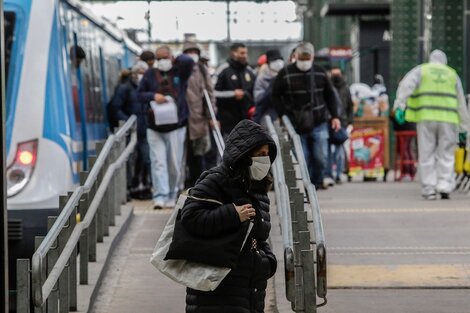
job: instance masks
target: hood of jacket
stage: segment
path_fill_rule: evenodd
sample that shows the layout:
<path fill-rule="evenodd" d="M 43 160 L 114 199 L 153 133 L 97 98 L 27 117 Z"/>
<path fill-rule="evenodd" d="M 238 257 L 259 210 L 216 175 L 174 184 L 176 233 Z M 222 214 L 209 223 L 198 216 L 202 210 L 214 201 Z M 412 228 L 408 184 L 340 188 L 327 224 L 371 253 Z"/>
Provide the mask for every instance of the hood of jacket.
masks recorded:
<path fill-rule="evenodd" d="M 432 63 L 437 63 L 447 65 L 447 58 L 446 54 L 442 51 L 438 49 L 436 49 L 432 51 L 429 57 L 429 62 Z"/>
<path fill-rule="evenodd" d="M 226 142 L 225 150 L 223 156 L 223 164 L 232 169 L 238 166 L 247 166 L 251 165 L 250 153 L 255 149 L 263 145 L 268 144 L 271 163 L 273 163 L 277 154 L 277 149 L 275 143 L 270 135 L 258 124 L 252 121 L 245 119 L 238 123 L 229 135 Z"/>

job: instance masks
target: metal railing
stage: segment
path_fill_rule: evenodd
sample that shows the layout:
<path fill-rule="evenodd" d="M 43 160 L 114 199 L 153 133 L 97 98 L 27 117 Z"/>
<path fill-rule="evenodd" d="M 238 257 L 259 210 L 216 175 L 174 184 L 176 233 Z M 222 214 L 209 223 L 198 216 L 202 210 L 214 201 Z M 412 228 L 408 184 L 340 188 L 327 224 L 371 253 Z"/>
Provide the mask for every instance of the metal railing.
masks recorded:
<path fill-rule="evenodd" d="M 322 221 L 320 208 L 315 188 L 311 182 L 301 142 L 300 137 L 296 132 L 292 124 L 287 116 L 283 116 L 282 120 L 288 132 L 289 136 L 293 141 L 295 155 L 299 163 L 303 184 L 306 191 L 309 205 L 312 217 L 313 227 L 315 235 L 316 257 L 317 283 L 317 293 L 318 297 L 323 298 L 326 305 L 327 281 L 327 276 L 326 247 L 324 231 Z"/>
<path fill-rule="evenodd" d="M 29 281 L 31 273 L 33 302 L 36 312 L 68 312 L 77 310 L 77 246 L 80 245 L 79 261 L 79 284 L 88 284 L 88 262 L 96 262 L 96 254 L 97 242 L 103 242 L 103 237 L 109 235 L 109 227 L 115 225 L 115 216 L 121 214 L 121 204 L 126 203 L 126 161 L 133 151 L 137 141 L 136 128 L 136 116 L 131 116 L 128 121 L 104 142 L 98 143 L 96 147 L 97 156 L 89 156 L 90 172 L 80 172 L 80 186 L 68 194 L 60 197 L 59 204 L 60 216 L 48 218 L 49 229 L 46 237 L 36 237 L 36 250 L 32 258 L 30 271 L 29 259 L 17 259 L 17 313 L 29 312 L 30 304 Z"/>
<path fill-rule="evenodd" d="M 269 132 L 275 142 L 279 152 L 277 157 L 272 166 L 272 170 L 274 178 L 274 184 L 277 209 L 281 224 L 281 232 L 284 250 L 286 293 L 287 299 L 292 302 L 295 298 L 295 271 L 293 255 L 293 246 L 292 227 L 291 208 L 289 198 L 289 190 L 285 182 L 285 176 L 281 152 L 281 148 L 277 130 L 273 124 L 270 116 L 266 116 L 265 121 Z"/>
<path fill-rule="evenodd" d="M 284 129 L 274 126 L 270 117 L 266 117 L 265 121 L 269 131 L 278 146 L 279 155 L 272 167 L 275 181 L 277 208 L 280 217 L 285 255 L 286 297 L 292 304 L 292 309 L 296 312 L 316 312 L 317 308 L 326 304 L 327 284 L 326 246 L 319 204 L 314 187 L 310 180 L 300 140 L 288 118 L 283 117 Z M 309 228 L 308 223 L 313 223 L 313 231 L 314 241 L 310 240 L 312 236 Z M 323 299 L 323 303 L 317 305 L 317 296 Z M 313 219 L 308 219 L 308 212 Z"/>

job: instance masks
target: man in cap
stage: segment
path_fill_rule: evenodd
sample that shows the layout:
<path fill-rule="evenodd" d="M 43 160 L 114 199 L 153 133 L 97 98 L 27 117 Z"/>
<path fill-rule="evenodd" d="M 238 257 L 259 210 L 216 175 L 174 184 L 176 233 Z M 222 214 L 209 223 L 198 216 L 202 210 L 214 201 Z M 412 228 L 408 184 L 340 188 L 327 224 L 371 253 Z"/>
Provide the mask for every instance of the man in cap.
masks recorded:
<path fill-rule="evenodd" d="M 417 126 L 419 163 L 419 169 L 422 188 L 421 192 L 424 199 L 435 200 L 439 192 L 442 199 L 449 199 L 449 194 L 455 187 L 454 171 L 455 151 L 458 135 L 458 126 L 468 133 L 470 126 L 470 119 L 460 78 L 454 69 L 447 65 L 447 55 L 442 50 L 434 50 L 430 55 L 429 62 L 415 67 L 403 78 L 399 85 L 394 106 L 394 113 L 397 123 L 416 122 Z"/>
<path fill-rule="evenodd" d="M 272 94 L 272 101 L 279 116 L 287 115 L 301 138 L 304 152 L 308 167 L 311 181 L 319 190 L 328 187 L 323 183 L 324 173 L 327 166 L 329 130 L 330 126 L 337 132 L 341 126 L 338 116 L 338 101 L 331 82 L 325 70 L 317 64 L 313 64 L 314 56 L 314 48 L 312 44 L 307 42 L 301 42 L 295 50 L 295 62 L 281 69 L 274 82 Z M 328 115 L 331 116 L 331 125 L 328 125 Z"/>

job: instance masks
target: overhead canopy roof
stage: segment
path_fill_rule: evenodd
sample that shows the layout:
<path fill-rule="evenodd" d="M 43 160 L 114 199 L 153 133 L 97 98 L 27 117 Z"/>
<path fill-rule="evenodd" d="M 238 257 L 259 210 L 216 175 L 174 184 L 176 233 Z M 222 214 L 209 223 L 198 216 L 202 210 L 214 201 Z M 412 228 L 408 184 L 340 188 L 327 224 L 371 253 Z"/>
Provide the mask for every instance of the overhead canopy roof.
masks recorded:
<path fill-rule="evenodd" d="M 390 15 L 390 3 L 338 3 L 336 4 L 325 4 L 321 10 L 321 17 L 330 16 L 341 16 L 364 15 Z"/>

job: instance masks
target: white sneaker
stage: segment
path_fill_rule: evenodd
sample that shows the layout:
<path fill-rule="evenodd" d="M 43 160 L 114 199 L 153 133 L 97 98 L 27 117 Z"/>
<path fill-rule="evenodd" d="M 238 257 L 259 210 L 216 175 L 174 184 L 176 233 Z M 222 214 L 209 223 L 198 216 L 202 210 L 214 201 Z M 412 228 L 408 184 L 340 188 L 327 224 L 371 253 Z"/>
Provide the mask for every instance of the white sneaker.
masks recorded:
<path fill-rule="evenodd" d="M 422 195 L 425 200 L 435 200 L 437 199 L 437 195 L 434 193 L 430 193 L 432 194 L 424 194 Z"/>
<path fill-rule="evenodd" d="M 335 185 L 335 184 L 334 180 L 330 177 L 325 177 L 323 180 L 323 185 L 330 186 L 330 187 Z"/>
<path fill-rule="evenodd" d="M 164 205 L 165 208 L 172 209 L 174 208 L 176 204 L 176 200 L 174 199 L 169 199 L 171 200 L 167 200 Z"/>
<path fill-rule="evenodd" d="M 162 201 L 155 201 L 154 204 L 154 210 L 160 210 L 164 208 L 165 207 L 165 203 Z"/>

